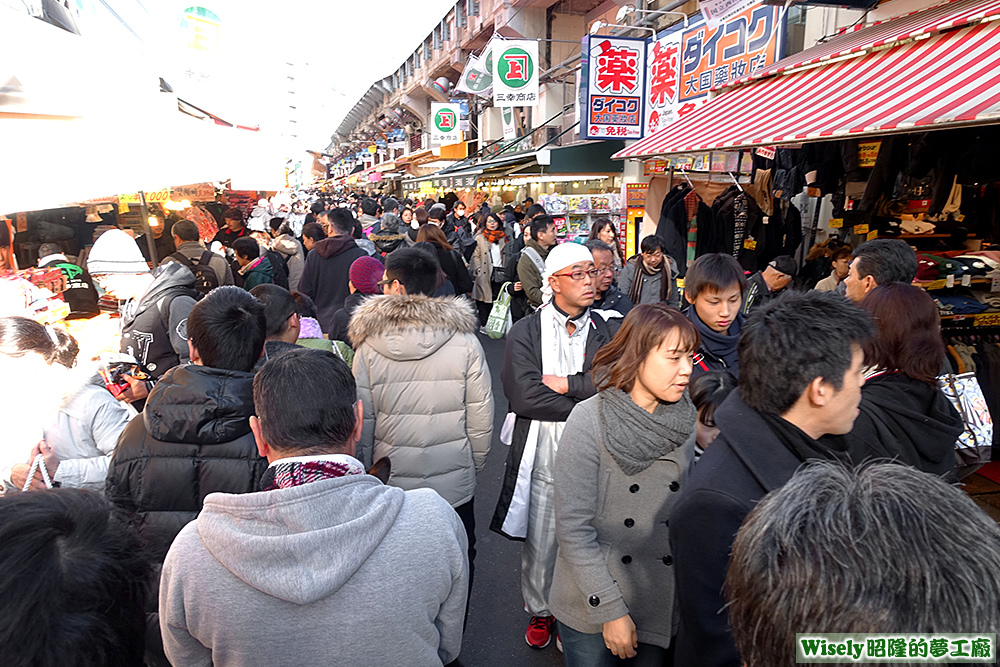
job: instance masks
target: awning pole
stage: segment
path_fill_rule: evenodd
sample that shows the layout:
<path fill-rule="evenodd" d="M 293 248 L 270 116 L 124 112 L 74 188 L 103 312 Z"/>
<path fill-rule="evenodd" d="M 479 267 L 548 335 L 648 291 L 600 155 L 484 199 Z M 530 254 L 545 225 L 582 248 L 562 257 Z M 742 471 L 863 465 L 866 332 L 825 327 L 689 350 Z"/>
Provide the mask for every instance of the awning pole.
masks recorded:
<path fill-rule="evenodd" d="M 151 261 L 154 268 L 157 266 L 158 260 L 156 252 L 155 243 L 149 222 L 149 215 L 144 191 L 139 190 L 140 204 L 140 209 Z"/>

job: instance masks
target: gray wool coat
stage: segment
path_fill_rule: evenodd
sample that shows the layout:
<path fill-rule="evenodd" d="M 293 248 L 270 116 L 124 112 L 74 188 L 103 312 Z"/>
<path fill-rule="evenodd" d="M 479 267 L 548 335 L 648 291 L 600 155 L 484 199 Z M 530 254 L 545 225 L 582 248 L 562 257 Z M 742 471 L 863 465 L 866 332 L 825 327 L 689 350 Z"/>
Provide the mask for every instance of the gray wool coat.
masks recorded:
<path fill-rule="evenodd" d="M 604 445 L 599 413 L 600 394 L 578 404 L 570 414 L 561 437 L 555 467 L 555 505 L 558 552 L 548 606 L 558 620 L 581 633 L 602 633 L 602 624 L 629 614 L 636 626 L 639 642 L 668 648 L 677 628 L 674 570 L 669 540 L 668 516 L 688 476 L 694 456 L 694 423 L 687 442 L 652 463 L 647 469 L 630 477 L 625 474 Z"/>

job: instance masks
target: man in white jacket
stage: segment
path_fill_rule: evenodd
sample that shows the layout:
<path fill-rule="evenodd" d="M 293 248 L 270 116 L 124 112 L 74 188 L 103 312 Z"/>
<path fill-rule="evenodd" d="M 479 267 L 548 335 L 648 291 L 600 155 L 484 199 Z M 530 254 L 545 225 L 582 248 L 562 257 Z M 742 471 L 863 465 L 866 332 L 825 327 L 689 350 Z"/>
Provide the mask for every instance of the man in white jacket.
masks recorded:
<path fill-rule="evenodd" d="M 209 495 L 197 520 L 187 525 L 172 544 L 162 570 L 159 601 L 160 625 L 167 657 L 173 665 L 239 667 L 281 665 L 440 665 L 454 661 L 460 650 L 468 582 L 465 535 L 459 519 L 444 500 L 429 490 L 406 491 L 384 485 L 351 456 L 361 435 L 363 412 L 349 368 L 332 353 L 302 348 L 273 358 L 257 373 L 253 388 L 257 416 L 249 418 L 259 453 L 270 462 L 259 493 Z"/>

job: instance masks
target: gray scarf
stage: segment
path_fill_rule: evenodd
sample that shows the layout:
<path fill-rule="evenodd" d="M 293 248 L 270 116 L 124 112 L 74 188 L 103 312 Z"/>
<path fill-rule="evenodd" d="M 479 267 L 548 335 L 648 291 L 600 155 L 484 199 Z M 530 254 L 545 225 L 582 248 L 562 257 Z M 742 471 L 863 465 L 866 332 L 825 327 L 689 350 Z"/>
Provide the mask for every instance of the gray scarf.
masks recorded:
<path fill-rule="evenodd" d="M 684 444 L 695 431 L 697 412 L 686 389 L 677 403 L 659 403 L 652 414 L 635 404 L 628 393 L 612 388 L 600 392 L 599 410 L 605 446 L 626 475 L 631 476 L 643 471 L 656 460 Z M 608 424 L 615 424 L 613 429 L 608 428 Z"/>

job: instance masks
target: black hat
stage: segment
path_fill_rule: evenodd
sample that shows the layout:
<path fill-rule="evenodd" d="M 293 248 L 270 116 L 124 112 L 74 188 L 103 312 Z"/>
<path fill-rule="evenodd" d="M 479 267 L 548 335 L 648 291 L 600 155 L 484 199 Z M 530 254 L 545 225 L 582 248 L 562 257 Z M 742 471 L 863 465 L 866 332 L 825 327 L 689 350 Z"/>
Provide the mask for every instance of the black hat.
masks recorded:
<path fill-rule="evenodd" d="M 797 276 L 798 266 L 794 259 L 790 256 L 786 255 L 775 257 L 768 265 L 768 266 L 783 274 L 793 277 Z"/>

